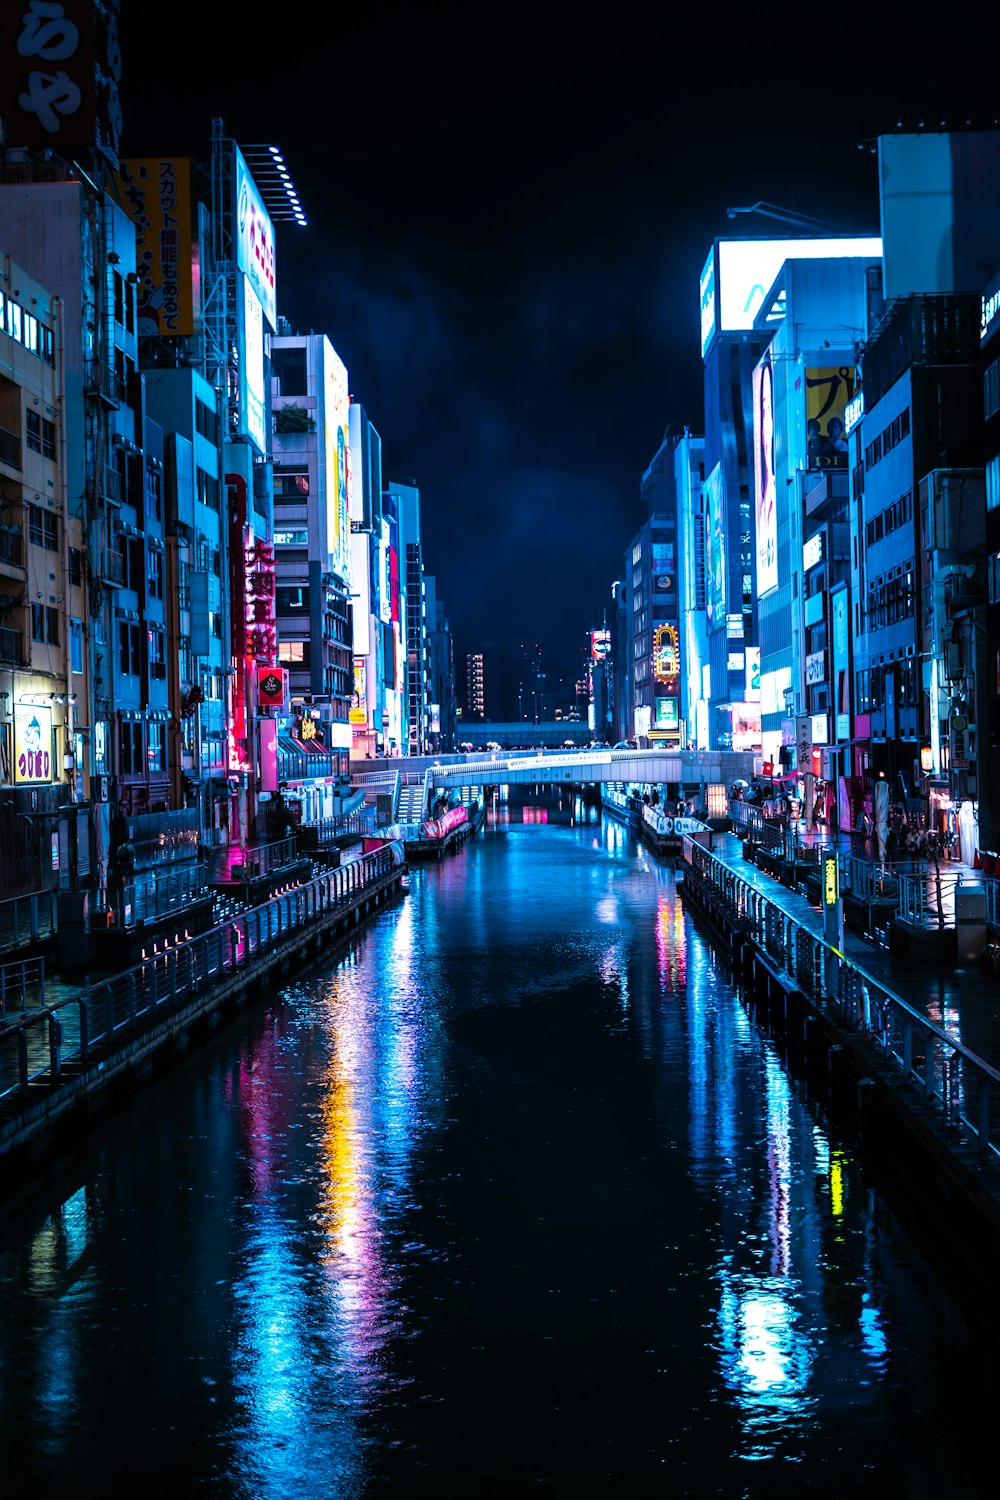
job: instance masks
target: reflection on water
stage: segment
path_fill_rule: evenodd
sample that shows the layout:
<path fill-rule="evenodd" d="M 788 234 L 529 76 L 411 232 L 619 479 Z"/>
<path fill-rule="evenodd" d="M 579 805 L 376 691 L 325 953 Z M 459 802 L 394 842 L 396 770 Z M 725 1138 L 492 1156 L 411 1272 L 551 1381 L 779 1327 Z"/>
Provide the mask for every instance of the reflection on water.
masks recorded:
<path fill-rule="evenodd" d="M 0 1244 L 0 1453 L 8 1483 L 29 1478 L 41 1494 L 81 1493 L 81 1477 L 111 1474 L 148 1494 L 190 1492 L 241 1496 L 518 1495 L 537 1484 L 556 1494 L 913 1496 L 985 1494 L 989 1342 L 963 1322 L 840 1141 L 831 1138 L 750 1018 L 676 896 L 676 875 L 577 799 L 534 796 L 495 805 L 489 832 L 451 860 L 413 871 L 410 897 L 378 918 L 327 974 L 298 980 L 276 1003 L 216 1040 L 104 1135 L 89 1174 L 41 1212 L 9 1226 Z"/>

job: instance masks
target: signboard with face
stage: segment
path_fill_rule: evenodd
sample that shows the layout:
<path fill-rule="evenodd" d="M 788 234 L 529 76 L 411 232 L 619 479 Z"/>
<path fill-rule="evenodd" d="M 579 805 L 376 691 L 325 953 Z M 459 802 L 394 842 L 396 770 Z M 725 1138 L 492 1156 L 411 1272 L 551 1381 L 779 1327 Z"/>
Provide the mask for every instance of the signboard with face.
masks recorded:
<path fill-rule="evenodd" d="M 51 708 L 25 704 L 16 708 L 14 715 L 14 776 L 16 784 L 25 785 L 50 784 L 53 779 L 52 734 Z"/>

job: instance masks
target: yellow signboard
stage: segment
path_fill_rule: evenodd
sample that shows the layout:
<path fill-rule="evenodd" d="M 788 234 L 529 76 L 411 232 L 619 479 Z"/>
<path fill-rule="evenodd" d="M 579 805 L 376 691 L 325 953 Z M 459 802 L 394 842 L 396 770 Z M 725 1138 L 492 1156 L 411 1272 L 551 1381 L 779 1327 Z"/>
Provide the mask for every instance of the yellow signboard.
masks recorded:
<path fill-rule="evenodd" d="M 16 783 L 21 785 L 30 784 L 35 785 L 52 783 L 53 778 L 52 737 L 52 718 L 50 708 L 25 704 L 16 708 L 14 716 L 14 767 Z"/>
<path fill-rule="evenodd" d="M 828 907 L 835 905 L 839 897 L 838 863 L 836 855 L 825 855 L 823 861 L 823 904 Z"/>

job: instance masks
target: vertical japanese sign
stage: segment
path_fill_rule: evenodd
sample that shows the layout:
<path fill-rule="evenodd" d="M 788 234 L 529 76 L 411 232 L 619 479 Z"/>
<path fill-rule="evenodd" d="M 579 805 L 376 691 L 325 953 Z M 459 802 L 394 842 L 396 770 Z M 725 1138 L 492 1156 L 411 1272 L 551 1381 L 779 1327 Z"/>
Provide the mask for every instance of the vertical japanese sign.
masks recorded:
<path fill-rule="evenodd" d="M 235 238 L 237 268 L 246 276 L 260 303 L 263 315 L 273 332 L 277 327 L 275 268 L 275 246 L 273 226 L 250 171 L 239 149 L 235 148 L 235 172 L 236 212 Z"/>
<path fill-rule="evenodd" d="M 245 646 L 247 659 L 261 665 L 274 665 L 277 652 L 277 637 L 275 607 L 275 572 L 274 551 L 271 543 L 253 539 L 252 535 L 244 553 L 245 575 L 244 595 L 245 603 Z"/>
<path fill-rule="evenodd" d="M 135 224 L 138 280 L 138 331 L 140 335 L 185 336 L 195 332 L 191 189 L 191 161 L 187 158 L 133 158 L 122 160 L 118 176 L 123 204 Z"/>
<path fill-rule="evenodd" d="M 27 705 L 14 710 L 14 770 L 16 783 L 20 785 L 50 783 L 53 779 L 51 710 L 47 707 Z"/>
<path fill-rule="evenodd" d="M 122 122 L 118 87 L 121 77 L 121 55 L 118 32 L 119 7 L 116 0 L 10 0 L 0 8 L 0 85 L 7 145 L 38 149 L 48 147 L 70 156 L 91 150 L 98 151 L 117 169 Z"/>

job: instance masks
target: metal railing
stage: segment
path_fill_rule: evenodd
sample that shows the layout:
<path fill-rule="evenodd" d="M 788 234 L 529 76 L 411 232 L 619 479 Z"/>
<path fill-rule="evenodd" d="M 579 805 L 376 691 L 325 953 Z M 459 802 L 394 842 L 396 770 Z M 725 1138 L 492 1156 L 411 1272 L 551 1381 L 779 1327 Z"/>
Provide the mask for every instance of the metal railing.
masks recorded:
<path fill-rule="evenodd" d="M 778 849 L 784 845 L 784 829 L 780 820 L 765 817 L 761 807 L 733 798 L 728 803 L 728 814 L 735 828 L 742 829 L 748 838 L 768 849 Z"/>
<path fill-rule="evenodd" d="M 400 862 L 401 852 L 387 846 L 346 865 L 335 868 L 259 906 L 251 908 L 196 937 L 156 951 L 142 963 L 48 1007 L 29 1012 L 0 1030 L 0 1101 L 26 1094 L 32 1084 L 58 1085 L 68 1068 L 80 1071 L 131 1043 L 142 1027 L 183 1007 L 214 984 L 248 966 L 286 933 L 306 926 L 324 913 L 354 905 L 366 888 L 390 873 Z"/>
<path fill-rule="evenodd" d="M 45 1006 L 45 967 L 43 958 L 34 958 L 0 966 L 0 1018 L 5 1019 L 18 1012 L 24 1013 L 30 1006 Z"/>
<path fill-rule="evenodd" d="M 21 469 L 21 440 L 19 436 L 0 427 L 0 463 L 19 470 Z"/>
<path fill-rule="evenodd" d="M 212 872 L 212 879 L 245 884 L 291 864 L 299 858 L 297 841 L 293 836 L 262 845 L 240 849 L 238 845 L 231 845 L 221 856 L 217 856 Z"/>
<path fill-rule="evenodd" d="M 25 661 L 24 646 L 24 639 L 22 633 L 18 630 L 7 627 L 0 627 L 0 661 L 12 662 L 21 664 Z"/>
<path fill-rule="evenodd" d="M 0 952 L 8 948 L 42 940 L 51 936 L 56 931 L 56 893 L 52 891 L 39 891 L 22 896 L 14 897 L 0 903 Z"/>
<path fill-rule="evenodd" d="M 0 562 L 19 567 L 23 565 L 23 538 L 20 528 L 3 526 L 0 529 Z"/>
<path fill-rule="evenodd" d="M 687 869 L 684 875 L 710 891 L 715 901 L 724 907 L 734 928 L 746 934 L 820 1011 L 831 1015 L 865 1041 L 877 1048 L 882 1061 L 919 1090 L 924 1101 L 944 1126 L 973 1140 L 980 1156 L 1000 1164 L 1000 1072 L 947 1031 L 919 1013 L 857 963 L 844 957 L 740 874 L 690 838 L 684 838 L 682 853 Z"/>
<path fill-rule="evenodd" d="M 209 888 L 207 865 L 202 864 L 191 866 L 162 866 L 140 873 L 117 894 L 119 899 L 118 922 L 121 927 L 129 927 L 154 920 L 188 906 L 207 895 Z"/>
<path fill-rule="evenodd" d="M 360 836 L 372 827 L 371 810 L 362 806 L 347 814 L 320 820 L 313 824 L 305 825 L 299 830 L 300 835 L 309 834 L 315 838 L 319 848 L 340 838 L 356 834 Z M 308 853 L 308 845 L 304 851 Z"/>
<path fill-rule="evenodd" d="M 986 919 L 989 926 L 995 929 L 1000 925 L 1000 879 L 989 877 L 984 877 L 983 881 L 986 897 Z"/>

